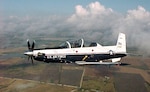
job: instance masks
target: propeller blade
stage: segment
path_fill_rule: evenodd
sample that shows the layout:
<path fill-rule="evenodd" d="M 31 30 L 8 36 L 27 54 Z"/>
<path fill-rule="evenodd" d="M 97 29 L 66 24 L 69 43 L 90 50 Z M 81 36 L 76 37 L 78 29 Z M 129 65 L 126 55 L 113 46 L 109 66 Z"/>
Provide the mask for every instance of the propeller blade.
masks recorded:
<path fill-rule="evenodd" d="M 34 64 L 33 61 L 33 57 L 31 57 L 32 66 Z"/>
<path fill-rule="evenodd" d="M 33 40 L 32 47 L 31 49 L 34 50 L 35 42 Z"/>
<path fill-rule="evenodd" d="M 28 61 L 32 60 L 31 61 L 32 65 L 34 64 L 33 61 L 33 56 L 28 56 Z"/>
<path fill-rule="evenodd" d="M 27 42 L 28 48 L 30 51 L 30 43 L 28 39 Z"/>
<path fill-rule="evenodd" d="M 30 60 L 30 56 L 28 56 L 28 62 Z"/>

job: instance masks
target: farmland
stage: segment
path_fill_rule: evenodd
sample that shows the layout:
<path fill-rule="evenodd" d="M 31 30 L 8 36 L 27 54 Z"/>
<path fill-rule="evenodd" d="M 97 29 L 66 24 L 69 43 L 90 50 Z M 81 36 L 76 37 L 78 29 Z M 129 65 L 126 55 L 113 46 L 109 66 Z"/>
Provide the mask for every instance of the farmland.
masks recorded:
<path fill-rule="evenodd" d="M 138 74 L 134 74 L 122 73 L 116 73 L 114 77 L 115 77 L 115 81 L 114 85 L 115 85 L 117 91 L 120 92 L 147 92 L 147 90 L 145 86 L 145 82 L 143 78 Z M 140 91 L 139 89 L 140 87 Z"/>

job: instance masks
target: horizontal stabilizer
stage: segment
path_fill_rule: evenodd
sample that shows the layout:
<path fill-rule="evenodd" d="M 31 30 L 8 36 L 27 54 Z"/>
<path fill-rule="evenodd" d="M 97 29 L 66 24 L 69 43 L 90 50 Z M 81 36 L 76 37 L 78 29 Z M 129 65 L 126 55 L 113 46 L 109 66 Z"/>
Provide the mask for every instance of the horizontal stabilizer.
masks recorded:
<path fill-rule="evenodd" d="M 79 65 L 109 65 L 118 64 L 122 64 L 119 62 L 101 62 L 103 61 L 97 62 L 92 62 L 80 61 L 76 61 L 75 63 Z"/>

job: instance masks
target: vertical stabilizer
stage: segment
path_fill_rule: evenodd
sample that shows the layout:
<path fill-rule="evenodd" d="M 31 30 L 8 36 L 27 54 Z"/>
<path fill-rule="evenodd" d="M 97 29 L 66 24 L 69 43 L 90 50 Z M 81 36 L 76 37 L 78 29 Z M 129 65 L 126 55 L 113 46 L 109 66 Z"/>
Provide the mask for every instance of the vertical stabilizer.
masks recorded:
<path fill-rule="evenodd" d="M 119 34 L 116 46 L 116 52 L 122 53 L 126 53 L 126 37 L 124 33 L 119 33 Z"/>

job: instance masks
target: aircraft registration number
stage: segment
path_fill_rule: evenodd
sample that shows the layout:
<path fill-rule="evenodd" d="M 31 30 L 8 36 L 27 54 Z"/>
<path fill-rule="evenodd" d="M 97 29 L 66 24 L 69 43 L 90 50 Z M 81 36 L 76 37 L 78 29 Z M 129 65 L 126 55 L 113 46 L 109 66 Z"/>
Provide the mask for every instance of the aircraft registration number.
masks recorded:
<path fill-rule="evenodd" d="M 47 56 L 47 58 L 54 58 L 52 59 L 57 58 L 66 58 L 66 55 L 49 55 L 51 56 Z"/>

